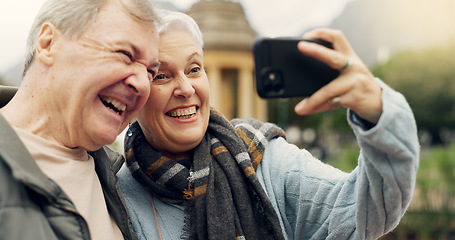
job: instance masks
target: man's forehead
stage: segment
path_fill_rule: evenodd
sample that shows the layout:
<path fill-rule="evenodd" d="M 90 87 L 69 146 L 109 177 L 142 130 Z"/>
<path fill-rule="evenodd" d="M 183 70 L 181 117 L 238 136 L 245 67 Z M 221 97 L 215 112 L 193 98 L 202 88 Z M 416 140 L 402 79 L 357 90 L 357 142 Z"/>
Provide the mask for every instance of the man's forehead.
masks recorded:
<path fill-rule="evenodd" d="M 147 23 L 152 24 L 158 19 L 152 5 L 149 1 L 135 0 L 106 0 L 104 4 L 101 6 L 100 10 L 103 10 L 103 8 L 113 8 L 115 12 L 121 12 L 127 15 L 133 19 L 140 22 L 147 24 Z"/>
<path fill-rule="evenodd" d="M 100 10 L 96 17 L 94 22 L 88 28 L 85 33 L 98 37 L 98 40 L 106 39 L 110 42 L 118 44 L 127 44 L 132 46 L 134 51 L 139 52 L 141 44 L 145 41 L 154 41 L 158 38 L 155 26 L 153 22 L 141 21 L 137 19 L 122 8 L 119 10 L 119 5 L 110 7 L 106 7 Z"/>

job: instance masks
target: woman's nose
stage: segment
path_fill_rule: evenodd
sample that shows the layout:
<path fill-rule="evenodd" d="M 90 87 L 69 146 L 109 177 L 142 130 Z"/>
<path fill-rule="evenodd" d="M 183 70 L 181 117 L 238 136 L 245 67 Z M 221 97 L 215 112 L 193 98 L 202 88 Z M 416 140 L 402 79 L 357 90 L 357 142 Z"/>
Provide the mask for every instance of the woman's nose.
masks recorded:
<path fill-rule="evenodd" d="M 174 92 L 175 96 L 179 96 L 187 98 L 191 97 L 195 92 L 195 90 L 191 83 L 191 81 L 185 76 L 181 77 L 180 76 L 177 82 L 178 85 Z"/>

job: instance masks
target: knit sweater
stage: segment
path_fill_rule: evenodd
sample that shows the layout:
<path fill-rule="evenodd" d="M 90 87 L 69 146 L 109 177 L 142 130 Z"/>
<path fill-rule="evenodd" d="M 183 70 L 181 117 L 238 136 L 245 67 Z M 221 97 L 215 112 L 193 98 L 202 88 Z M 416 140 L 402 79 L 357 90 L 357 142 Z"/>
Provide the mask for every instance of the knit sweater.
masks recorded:
<path fill-rule="evenodd" d="M 353 112 L 349 112 L 348 121 L 356 136 L 361 149 L 357 167 L 350 173 L 343 172 L 314 158 L 307 150 L 300 149 L 281 138 L 271 140 L 267 146 L 262 160 L 257 170 L 258 177 L 278 215 L 286 239 L 376 239 L 396 227 L 404 214 L 412 198 L 419 157 L 419 147 L 416 127 L 412 111 L 403 96 L 379 81 L 383 90 L 383 112 L 377 125 L 371 128 L 365 128 Z M 150 193 L 133 178 L 124 165 L 117 175 L 119 179 L 119 186 L 123 191 L 131 217 L 133 227 L 138 239 L 158 239 L 158 230 L 152 206 Z M 154 203 L 160 231 L 164 239 L 180 239 L 184 222 L 185 214 L 182 207 L 165 203 L 154 197 Z"/>

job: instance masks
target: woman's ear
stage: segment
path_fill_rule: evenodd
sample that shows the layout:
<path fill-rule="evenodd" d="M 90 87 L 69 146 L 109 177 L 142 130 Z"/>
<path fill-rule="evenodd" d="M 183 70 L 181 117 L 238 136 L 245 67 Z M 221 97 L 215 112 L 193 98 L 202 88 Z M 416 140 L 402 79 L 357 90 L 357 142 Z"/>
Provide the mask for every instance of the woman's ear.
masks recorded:
<path fill-rule="evenodd" d="M 52 50 L 56 39 L 57 30 L 55 26 L 53 24 L 49 23 L 45 23 L 41 28 L 39 33 L 37 37 L 36 46 L 36 50 L 37 57 L 39 61 L 46 65 L 52 65 L 53 63 L 53 54 Z"/>

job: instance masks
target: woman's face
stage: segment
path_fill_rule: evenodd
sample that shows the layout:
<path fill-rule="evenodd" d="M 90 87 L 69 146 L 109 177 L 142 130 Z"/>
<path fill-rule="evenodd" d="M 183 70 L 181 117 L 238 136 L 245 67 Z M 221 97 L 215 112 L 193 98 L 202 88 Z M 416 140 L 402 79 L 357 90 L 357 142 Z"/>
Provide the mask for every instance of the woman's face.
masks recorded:
<path fill-rule="evenodd" d="M 137 114 L 137 118 L 149 143 L 157 150 L 170 157 L 178 159 L 187 158 L 191 156 L 191 150 L 199 144 L 205 134 L 208 125 L 210 109 L 209 98 L 209 85 L 203 64 L 203 54 L 202 50 L 195 42 L 193 38 L 187 31 L 181 30 L 171 30 L 171 31 L 160 35 L 159 59 L 160 65 L 159 71 L 151 84 L 150 95 L 145 105 Z"/>

